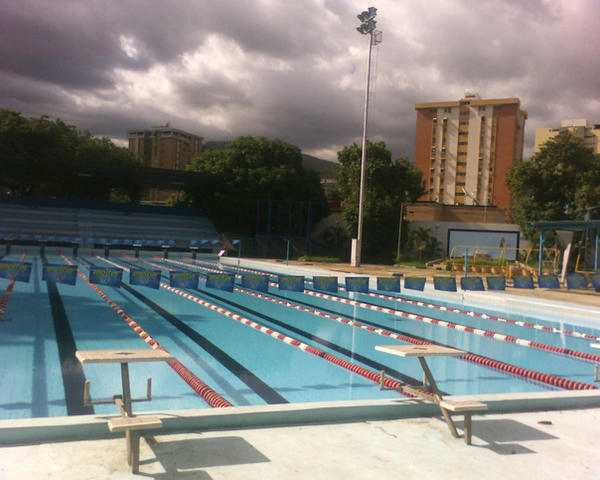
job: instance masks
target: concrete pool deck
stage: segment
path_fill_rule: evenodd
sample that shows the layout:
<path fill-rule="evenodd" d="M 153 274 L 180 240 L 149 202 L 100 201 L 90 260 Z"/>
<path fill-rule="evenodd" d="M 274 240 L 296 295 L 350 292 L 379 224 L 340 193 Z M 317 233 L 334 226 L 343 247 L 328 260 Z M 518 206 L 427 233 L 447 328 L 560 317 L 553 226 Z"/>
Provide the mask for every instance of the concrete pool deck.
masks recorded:
<path fill-rule="evenodd" d="M 130 478 L 227 480 L 268 479 L 379 479 L 460 480 L 471 479 L 500 480 L 528 478 L 549 480 L 560 479 L 597 480 L 600 476 L 600 451 L 595 440 L 600 430 L 600 408 L 570 411 L 552 411 L 476 416 L 473 420 L 473 446 L 467 446 L 459 439 L 452 438 L 442 418 L 430 417 L 349 423 L 224 430 L 148 436 L 141 441 L 140 472 L 134 475 L 127 471 L 124 438 L 43 443 L 0 447 L 0 479 L 5 480 L 43 480 L 68 478 L 81 480 L 126 479 Z M 463 422 L 456 421 L 460 430 Z"/>
<path fill-rule="evenodd" d="M 430 268 L 418 268 L 407 266 L 399 266 L 364 264 L 359 267 L 353 267 L 345 263 L 329 263 L 309 262 L 289 261 L 289 267 L 315 269 L 329 271 L 333 275 L 339 274 L 341 276 L 349 274 L 355 275 L 384 276 L 398 275 L 407 276 L 425 276 L 429 282 L 433 282 L 433 276 L 454 276 L 458 278 L 462 276 L 462 272 L 452 272 Z M 533 289 L 520 289 L 507 286 L 506 293 L 527 297 L 580 304 L 600 308 L 600 293 L 595 291 L 591 286 L 586 289 L 575 289 L 569 290 L 565 287 L 558 289 L 537 288 Z M 285 265 L 285 261 L 277 260 L 266 260 L 258 263 L 269 264 L 279 266 Z M 230 258 L 225 261 L 235 266 L 234 259 Z M 482 274 L 470 273 L 469 276 L 482 276 Z"/>
<path fill-rule="evenodd" d="M 203 428 L 202 418 L 196 423 L 148 436 L 141 441 L 140 474 L 134 475 L 128 472 L 124 438 L 84 434 L 74 441 L 33 435 L 8 444 L 6 430 L 13 421 L 0 422 L 0 457 L 0 479 L 118 479 L 141 478 L 168 479 L 329 479 L 481 479 L 588 479 L 600 479 L 600 450 L 594 442 L 600 430 L 600 393 L 580 392 L 594 401 L 573 405 L 566 394 L 563 400 L 540 404 L 536 411 L 523 412 L 512 409 L 492 408 L 488 414 L 473 416 L 473 446 L 468 446 L 451 436 L 439 412 L 426 412 L 401 418 L 344 419 L 342 415 L 332 415 L 334 423 L 325 421 L 326 416 L 308 408 L 299 412 L 304 422 L 290 415 L 288 424 L 260 426 L 254 424 L 214 422 L 210 429 Z M 525 291 L 511 288 L 506 293 L 535 298 L 600 308 L 600 295 L 591 289 L 579 291 L 537 289 Z M 354 269 L 345 264 L 339 267 L 311 263 L 305 267 L 340 273 L 386 276 L 395 273 L 430 277 L 447 272 L 365 266 Z M 106 422 L 106 419 L 68 417 L 68 419 L 44 419 L 43 423 L 60 430 L 62 421 L 75 425 L 79 422 Z M 462 434 L 462 416 L 456 416 L 456 425 Z M 281 410 L 297 408 L 286 404 Z M 248 414 L 268 409 L 264 407 Z M 204 415 L 213 415 L 209 409 Z"/>

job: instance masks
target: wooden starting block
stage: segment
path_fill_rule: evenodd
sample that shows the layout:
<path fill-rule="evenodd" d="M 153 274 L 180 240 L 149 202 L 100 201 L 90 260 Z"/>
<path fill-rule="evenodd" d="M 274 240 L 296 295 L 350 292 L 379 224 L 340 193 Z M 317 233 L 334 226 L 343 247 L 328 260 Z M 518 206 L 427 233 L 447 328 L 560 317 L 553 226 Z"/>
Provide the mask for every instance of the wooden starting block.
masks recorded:
<path fill-rule="evenodd" d="M 152 416 L 143 416 L 125 417 L 121 416 L 109 420 L 108 423 L 109 430 L 112 432 L 122 432 L 130 430 L 137 430 L 157 428 L 162 428 L 162 422 L 160 418 Z"/>
<path fill-rule="evenodd" d="M 120 363 L 123 394 L 114 396 L 112 400 L 100 400 L 92 401 L 90 397 L 90 383 L 86 381 L 84 387 L 84 405 L 93 405 L 114 403 L 122 416 L 108 420 L 108 427 L 111 432 L 125 432 L 127 449 L 127 459 L 133 473 L 137 472 L 139 467 L 139 454 L 140 434 L 141 430 L 162 428 L 162 422 L 160 418 L 152 416 L 134 416 L 132 412 L 132 402 L 151 401 L 151 379 L 147 380 L 147 392 L 145 398 L 132 399 L 130 391 L 128 363 L 133 362 L 162 361 L 170 361 L 175 358 L 165 351 L 157 349 L 140 349 L 138 350 L 104 350 L 76 351 L 76 357 L 83 363 Z"/>
<path fill-rule="evenodd" d="M 471 426 L 471 417 L 472 413 L 486 411 L 488 407 L 485 403 L 469 400 L 454 400 L 450 399 L 442 399 L 439 404 L 441 408 L 445 409 L 452 412 L 462 414 L 464 415 L 464 440 L 467 445 L 471 444 L 472 427 Z"/>
<path fill-rule="evenodd" d="M 158 428 L 162 428 L 162 422 L 160 418 L 151 416 L 136 416 L 132 417 L 122 416 L 108 420 L 109 431 L 114 432 L 125 432 L 126 436 L 127 458 L 128 463 L 131 467 L 132 472 L 137 472 L 139 468 L 140 438 L 140 430 Z"/>

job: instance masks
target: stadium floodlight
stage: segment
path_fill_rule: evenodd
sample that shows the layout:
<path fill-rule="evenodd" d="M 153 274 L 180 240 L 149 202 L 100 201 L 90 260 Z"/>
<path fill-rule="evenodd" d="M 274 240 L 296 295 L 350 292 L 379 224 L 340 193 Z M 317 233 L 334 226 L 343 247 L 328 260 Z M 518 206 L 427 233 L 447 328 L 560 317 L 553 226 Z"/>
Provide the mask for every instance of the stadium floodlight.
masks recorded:
<path fill-rule="evenodd" d="M 357 238 L 352 240 L 351 265 L 356 267 L 361 265 L 362 237 L 365 195 L 366 160 L 367 138 L 368 108 L 370 81 L 370 75 L 372 48 L 375 45 L 381 43 L 381 32 L 375 30 L 376 26 L 375 16 L 378 10 L 374 7 L 368 7 L 370 8 L 356 16 L 362 24 L 356 30 L 363 35 L 369 35 L 369 49 L 365 93 L 361 158 L 361 163 L 359 193 L 359 206 L 358 217 Z"/>

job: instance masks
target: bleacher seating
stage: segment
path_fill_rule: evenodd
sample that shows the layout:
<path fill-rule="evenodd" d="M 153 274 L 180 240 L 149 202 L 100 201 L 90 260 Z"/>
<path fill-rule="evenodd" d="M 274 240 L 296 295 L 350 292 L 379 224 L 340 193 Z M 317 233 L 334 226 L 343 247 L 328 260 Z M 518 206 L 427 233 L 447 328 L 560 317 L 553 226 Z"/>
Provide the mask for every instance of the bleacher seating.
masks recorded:
<path fill-rule="evenodd" d="M 85 243 L 120 245 L 128 247 L 139 241 L 143 245 L 160 247 L 164 244 L 174 248 L 187 248 L 193 240 L 203 243 L 203 249 L 212 247 L 219 244 L 219 236 L 209 218 L 202 211 L 194 211 L 195 215 L 185 214 L 179 209 L 170 209 L 160 208 L 160 213 L 151 213 L 147 207 L 138 211 L 134 208 L 127 210 L 121 209 L 107 210 L 88 208 L 22 205 L 24 204 L 10 203 L 0 203 L 0 238 L 11 238 L 16 241 L 45 241 L 61 243 L 69 243 L 78 238 Z"/>

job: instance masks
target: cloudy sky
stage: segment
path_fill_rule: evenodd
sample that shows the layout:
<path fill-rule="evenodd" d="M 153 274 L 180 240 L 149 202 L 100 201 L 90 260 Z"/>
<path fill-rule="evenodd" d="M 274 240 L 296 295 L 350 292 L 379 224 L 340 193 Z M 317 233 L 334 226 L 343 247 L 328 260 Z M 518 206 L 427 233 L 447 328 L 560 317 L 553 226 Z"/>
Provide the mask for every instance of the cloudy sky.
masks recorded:
<path fill-rule="evenodd" d="M 582 118 L 600 124 L 600 0 L 373 0 L 161 0 L 1 0 L 0 5 L 0 106 L 31 116 L 48 115 L 124 144 L 127 130 L 165 124 L 201 135 L 206 141 L 232 139 L 241 135 L 259 135 L 291 142 L 306 152 L 333 161 L 339 148 L 361 140 L 368 39 L 356 31 L 358 13 L 370 6 L 378 8 L 377 28 L 383 32 L 383 42 L 374 50 L 369 130 L 370 139 L 385 141 L 395 157 L 414 155 L 415 102 L 459 100 L 466 90 L 475 90 L 484 98 L 518 97 L 530 116 L 526 124 L 526 157 L 531 154 L 535 127 L 558 126 L 563 119 Z"/>

